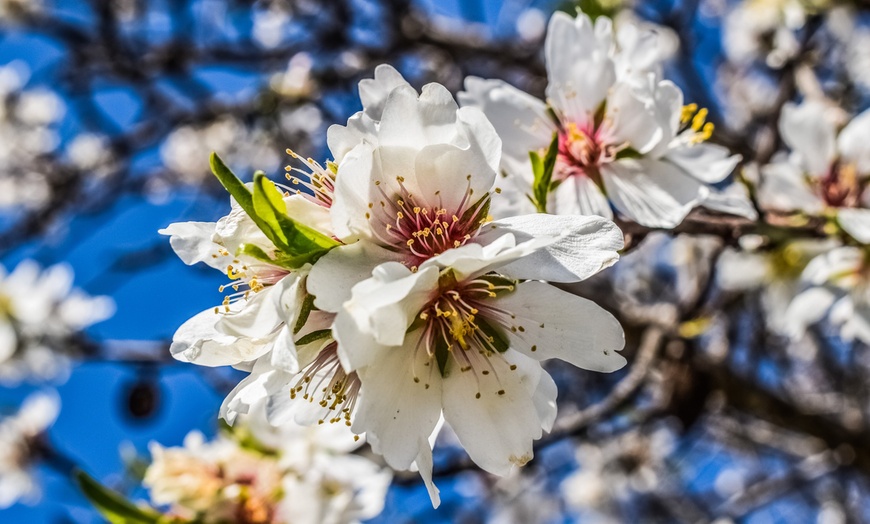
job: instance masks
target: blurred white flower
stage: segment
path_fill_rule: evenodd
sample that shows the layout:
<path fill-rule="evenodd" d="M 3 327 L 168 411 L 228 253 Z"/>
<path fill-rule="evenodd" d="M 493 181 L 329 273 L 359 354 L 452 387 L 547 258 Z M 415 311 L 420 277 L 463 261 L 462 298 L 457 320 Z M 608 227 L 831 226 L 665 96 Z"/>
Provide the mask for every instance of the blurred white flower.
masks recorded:
<path fill-rule="evenodd" d="M 791 154 L 786 158 L 782 157 L 761 168 L 762 179 L 758 194 L 761 205 L 766 209 L 785 212 L 800 212 L 812 215 L 819 215 L 829 212 L 835 214 L 840 225 L 847 233 L 860 242 L 870 244 L 870 193 L 863 190 L 870 175 L 870 142 L 866 141 L 870 133 L 870 109 L 856 116 L 838 133 L 836 123 L 836 113 L 821 102 L 807 101 L 800 105 L 789 104 L 785 106 L 779 123 L 784 142 L 791 148 Z"/>
<path fill-rule="evenodd" d="M 724 25 L 724 48 L 729 59 L 737 63 L 744 64 L 757 59 L 764 59 L 769 67 L 780 68 L 799 51 L 800 46 L 795 32 L 803 27 L 807 18 L 806 5 L 810 3 L 799 0 L 744 0 L 728 13 Z"/>
<path fill-rule="evenodd" d="M 114 312 L 114 302 L 108 297 L 92 297 L 72 287 L 73 273 L 67 265 L 56 265 L 42 271 L 35 262 L 26 260 L 18 264 L 13 272 L 9 274 L 0 266 L 0 382 L 14 383 L 27 378 L 50 379 L 66 372 L 69 338 L 89 326 L 110 317 Z"/>
<path fill-rule="evenodd" d="M 827 317 L 830 322 L 839 328 L 840 336 L 845 340 L 857 339 L 866 344 L 870 344 L 870 276 L 866 250 L 857 247 L 846 246 L 833 249 L 817 256 L 809 262 L 801 277 L 805 288 L 792 301 L 786 315 L 789 334 L 796 338 L 802 338 L 808 327 Z"/>
<path fill-rule="evenodd" d="M 111 159 L 111 153 L 108 140 L 105 136 L 91 133 L 81 133 L 72 140 L 67 147 L 67 156 L 74 167 L 81 171 L 89 173 L 93 175 L 100 176 L 107 174 L 107 165 Z"/>
<path fill-rule="evenodd" d="M 365 458 L 347 454 L 358 446 L 346 432 L 336 432 L 332 425 L 305 427 L 290 424 L 277 428 L 267 424 L 261 403 L 231 431 L 223 432 L 210 442 L 205 442 L 201 434 L 194 432 L 187 436 L 183 447 L 165 448 L 153 442 L 150 447 L 153 459 L 145 474 L 144 485 L 150 489 L 152 503 L 169 507 L 169 513 L 208 524 L 221 522 L 291 524 L 347 524 L 376 516 L 382 510 L 386 492 L 392 477 L 391 473 Z"/>
<path fill-rule="evenodd" d="M 676 442 L 673 430 L 664 425 L 651 430 L 642 428 L 631 430 L 601 443 L 581 443 L 577 448 L 576 457 L 579 467 L 578 471 L 566 478 L 562 485 L 562 492 L 568 505 L 579 511 L 594 511 L 606 517 L 608 507 L 615 502 L 626 500 L 634 494 L 653 492 L 658 488 L 665 460 L 675 447 Z"/>
<path fill-rule="evenodd" d="M 26 398 L 16 414 L 0 419 L 0 509 L 4 509 L 16 503 L 34 504 L 39 501 L 41 494 L 40 486 L 32 471 L 32 467 L 39 457 L 35 449 L 37 443 L 57 418 L 60 408 L 60 400 L 56 393 L 41 392 L 32 394 Z"/>
<path fill-rule="evenodd" d="M 40 157 L 55 150 L 59 143 L 56 125 L 66 109 L 63 102 L 55 93 L 42 88 L 23 90 L 27 74 L 18 64 L 14 63 L 0 67 L 0 167 L 0 208 L 20 206 L 29 209 L 37 209 L 46 204 L 52 195 L 47 173 L 40 172 L 41 166 Z"/>
<path fill-rule="evenodd" d="M 706 122 L 707 111 L 692 105 L 683 107 L 683 94 L 673 83 L 657 78 L 661 60 L 673 46 L 655 30 L 627 22 L 614 32 L 611 19 L 601 17 L 593 24 L 584 13 L 573 19 L 559 11 L 551 17 L 546 44 L 546 56 L 549 81 L 546 104 L 501 81 L 469 77 L 459 99 L 466 105 L 480 107 L 495 126 L 503 141 L 502 169 L 508 174 L 506 192 L 509 198 L 493 211 L 497 216 L 531 210 L 526 195 L 530 194 L 533 172 L 528 152 L 545 153 L 555 133 L 558 138 L 558 153 L 553 179 L 556 185 L 547 203 L 547 210 L 560 214 L 591 214 L 612 218 L 612 207 L 630 220 L 649 227 L 673 228 L 710 194 L 710 185 L 724 180 L 740 159 L 721 147 L 704 142 L 712 135 L 713 124 Z"/>
<path fill-rule="evenodd" d="M 250 128 L 233 116 L 221 116 L 215 120 L 204 124 L 182 126 L 169 133 L 160 148 L 161 158 L 168 169 L 177 174 L 181 182 L 189 184 L 198 184 L 210 176 L 208 159 L 211 152 L 219 152 L 226 163 L 240 172 L 250 172 L 257 168 L 267 172 L 275 172 L 281 166 L 281 157 L 277 152 L 282 150 L 268 131 L 256 127 Z"/>
<path fill-rule="evenodd" d="M 289 61 L 285 71 L 272 76 L 270 83 L 271 88 L 277 93 L 288 98 L 304 98 L 309 96 L 315 88 L 315 84 L 311 76 L 311 71 L 313 64 L 313 60 L 309 54 L 303 52 L 295 54 Z"/>
<path fill-rule="evenodd" d="M 836 247 L 836 240 L 828 240 L 797 240 L 772 248 L 763 245 L 755 249 L 741 242 L 741 249 L 726 248 L 718 259 L 717 272 L 717 280 L 722 289 L 730 291 L 744 291 L 754 289 L 761 289 L 761 302 L 766 314 L 764 318 L 767 326 L 775 333 L 788 334 L 789 319 L 788 314 L 790 304 L 801 289 L 800 275 L 813 257 Z"/>

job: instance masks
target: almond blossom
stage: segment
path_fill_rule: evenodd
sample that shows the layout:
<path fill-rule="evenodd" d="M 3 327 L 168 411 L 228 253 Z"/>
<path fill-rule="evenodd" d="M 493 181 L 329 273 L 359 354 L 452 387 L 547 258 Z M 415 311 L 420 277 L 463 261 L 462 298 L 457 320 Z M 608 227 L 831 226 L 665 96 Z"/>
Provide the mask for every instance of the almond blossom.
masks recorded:
<path fill-rule="evenodd" d="M 809 262 L 801 277 L 805 287 L 792 301 L 787 312 L 789 334 L 795 337 L 803 336 L 807 328 L 827 317 L 831 323 L 839 328 L 840 336 L 847 341 L 857 339 L 870 345 L 870 276 L 866 249 L 850 246 L 842 246 L 830 250 L 817 256 Z"/>
<path fill-rule="evenodd" d="M 54 393 L 34 393 L 26 398 L 16 414 L 0 419 L 0 509 L 7 508 L 18 502 L 35 503 L 42 496 L 39 484 L 31 469 L 38 458 L 38 443 L 57 418 L 60 407 L 59 397 Z"/>
<path fill-rule="evenodd" d="M 439 502 L 437 489 L 431 485 L 432 456 L 429 438 L 443 416 L 471 457 L 482 469 L 503 476 L 532 459 L 532 442 L 551 428 L 556 414 L 556 385 L 539 363 L 555 357 L 592 371 L 611 372 L 624 366 L 626 360 L 616 352 L 624 346 L 623 331 L 614 317 L 592 302 L 533 279 L 546 278 L 549 265 L 534 262 L 534 254 L 554 238 L 538 237 L 518 242 L 513 233 L 492 228 L 483 234 L 493 236 L 492 242 L 459 246 L 423 262 L 415 271 L 398 262 L 386 262 L 375 268 L 371 277 L 355 285 L 349 299 L 337 314 L 333 328 L 343 365 L 357 372 L 365 389 L 358 403 L 352 431 L 366 434 L 369 443 L 393 468 L 406 469 L 415 462 L 428 486 L 435 506 Z M 622 243 L 621 233 L 602 218 L 585 217 L 590 227 L 585 244 L 573 253 L 577 260 L 576 279 L 583 279 L 614 263 Z M 552 266 L 553 277 L 559 277 L 559 266 Z"/>
<path fill-rule="evenodd" d="M 546 104 L 502 81 L 468 77 L 460 97 L 463 105 L 481 107 L 504 140 L 502 168 L 507 174 L 511 207 L 496 209 L 496 215 L 511 214 L 528 207 L 533 180 L 529 151 L 544 155 L 550 146 L 558 148 L 547 201 L 536 204 L 558 214 L 593 214 L 613 218 L 611 206 L 628 219 L 649 227 L 673 228 L 693 209 L 715 192 L 709 185 L 721 182 L 730 174 L 739 160 L 722 147 L 704 142 L 712 136 L 713 124 L 706 121 L 707 111 L 691 104 L 683 107 L 683 93 L 671 81 L 660 80 L 655 71 L 659 68 L 656 35 L 627 25 L 615 35 L 610 20 L 602 16 L 593 24 L 584 13 L 574 19 L 563 13 L 555 13 L 550 21 L 546 45 L 548 81 Z M 631 28 L 634 38 L 624 37 Z"/>
<path fill-rule="evenodd" d="M 62 264 L 43 269 L 30 259 L 19 263 L 12 272 L 8 274 L 0 265 L 0 383 L 15 383 L 29 379 L 52 379 L 61 377 L 68 371 L 69 357 L 77 354 L 71 338 L 89 326 L 108 318 L 114 313 L 114 302 L 108 297 L 100 296 L 92 297 L 73 287 L 73 273 L 69 267 Z"/>
<path fill-rule="evenodd" d="M 762 183 L 759 189 L 759 199 L 763 208 L 783 212 L 800 212 L 814 216 L 830 214 L 836 217 L 839 224 L 850 236 L 863 243 L 870 243 L 870 210 L 866 209 L 870 203 L 870 193 L 864 192 L 870 173 L 870 148 L 866 138 L 870 132 L 870 110 L 856 116 L 838 132 L 834 114 L 826 105 L 817 101 L 807 101 L 800 105 L 787 104 L 783 109 L 779 125 L 783 140 L 791 149 L 791 155 L 780 157 L 762 169 Z"/>
<path fill-rule="evenodd" d="M 188 434 L 182 447 L 167 448 L 155 443 L 150 444 L 152 463 L 145 472 L 144 485 L 149 489 L 151 501 L 158 506 L 168 506 L 169 515 L 205 523 L 236 522 L 243 524 L 268 523 L 352 523 L 376 516 L 383 508 L 385 494 L 392 475 L 369 460 L 347 453 L 359 446 L 346 433 L 336 432 L 334 426 L 303 427 L 291 424 L 278 429 L 268 425 L 260 403 L 242 423 L 207 442 L 198 431 Z"/>

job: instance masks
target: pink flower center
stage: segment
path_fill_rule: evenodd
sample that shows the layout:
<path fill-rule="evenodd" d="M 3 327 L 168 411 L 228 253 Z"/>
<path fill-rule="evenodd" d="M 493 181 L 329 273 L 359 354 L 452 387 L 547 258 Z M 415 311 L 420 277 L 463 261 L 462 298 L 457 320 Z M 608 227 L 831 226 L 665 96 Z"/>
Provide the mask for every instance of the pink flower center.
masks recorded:
<path fill-rule="evenodd" d="M 818 181 L 818 190 L 826 204 L 831 207 L 859 207 L 861 203 L 863 190 L 865 185 L 858 175 L 856 168 L 853 164 L 844 164 L 838 161 L 833 164 L 827 174 Z"/>
<path fill-rule="evenodd" d="M 487 219 L 489 204 L 489 194 L 477 200 L 472 199 L 472 192 L 469 175 L 469 184 L 459 204 L 451 210 L 441 204 L 440 190 L 429 202 L 422 201 L 408 191 L 402 183 L 403 179 L 399 178 L 400 193 L 390 198 L 376 182 L 383 197 L 378 204 L 381 208 L 380 212 L 367 212 L 365 217 L 372 222 L 372 230 L 385 247 L 404 254 L 404 263 L 413 269 L 426 260 L 454 248 L 460 247 L 476 236 L 481 226 Z M 369 202 L 369 209 L 373 209 L 375 204 Z M 436 204 L 432 205 L 431 200 L 437 200 Z"/>
<path fill-rule="evenodd" d="M 601 179 L 598 170 L 602 165 L 612 162 L 623 146 L 612 142 L 609 138 L 606 128 L 602 126 L 595 127 L 591 125 L 580 126 L 570 121 L 560 131 L 558 137 L 558 154 L 556 168 L 554 174 L 557 179 L 563 179 L 573 176 L 588 176 L 598 183 Z"/>

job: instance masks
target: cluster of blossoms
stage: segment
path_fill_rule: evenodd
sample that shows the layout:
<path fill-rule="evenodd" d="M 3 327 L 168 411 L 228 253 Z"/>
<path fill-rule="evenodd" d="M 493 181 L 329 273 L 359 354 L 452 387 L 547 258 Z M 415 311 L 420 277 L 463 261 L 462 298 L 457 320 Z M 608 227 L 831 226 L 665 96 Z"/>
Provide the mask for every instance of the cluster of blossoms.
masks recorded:
<path fill-rule="evenodd" d="M 676 227 L 696 205 L 748 215 L 748 198 L 712 187 L 727 178 L 740 158 L 707 141 L 713 130 L 704 110 L 684 103 L 681 90 L 661 78 L 656 31 L 627 23 L 614 33 L 610 19 L 554 15 L 546 42 L 550 82 L 546 104 L 499 81 L 469 78 L 459 106 L 443 85 L 428 84 L 418 93 L 392 66 L 381 66 L 359 86 L 363 110 L 327 132 L 332 159 L 324 164 L 290 153 L 303 167 L 288 168 L 288 183 L 276 184 L 257 172 L 251 184 L 244 184 L 213 154 L 212 170 L 232 196 L 230 213 L 215 223 L 175 223 L 162 231 L 185 264 L 205 263 L 228 276 L 224 302 L 193 317 L 176 332 L 170 352 L 178 359 L 207 366 L 232 366 L 250 373 L 226 398 L 220 413 L 230 423 L 263 403 L 268 420 L 273 426 L 336 424 L 360 436 L 394 469 L 418 468 L 436 507 L 440 499 L 432 481 L 432 441 L 446 423 L 473 461 L 487 472 L 503 476 L 532 459 L 534 441 L 552 428 L 556 417 L 556 384 L 541 363 L 556 358 L 590 371 L 611 372 L 625 366 L 623 330 L 614 317 L 598 305 L 553 285 L 580 282 L 617 262 L 624 235 L 611 219 L 616 216 L 649 227 Z"/>
<path fill-rule="evenodd" d="M 276 523 L 352 523 L 371 518 L 381 512 L 392 474 L 368 459 L 350 453 L 360 445 L 339 427 L 330 425 L 309 427 L 285 425 L 279 430 L 265 422 L 262 407 L 255 414 L 208 442 L 198 431 L 188 434 L 182 447 L 164 447 L 152 442 L 150 447 L 152 461 L 145 472 L 143 483 L 150 493 L 150 500 L 155 506 L 166 507 L 168 517 L 184 522 L 257 524 Z"/>
<path fill-rule="evenodd" d="M 55 393 L 35 393 L 25 399 L 18 412 L 0 419 L 0 509 L 4 509 L 18 502 L 33 503 L 39 500 L 41 495 L 40 485 L 34 474 L 33 467 L 40 457 L 40 444 L 46 432 L 56 420 L 60 407 L 60 401 Z"/>
<path fill-rule="evenodd" d="M 114 304 L 110 298 L 102 296 L 92 297 L 72 287 L 73 277 L 70 267 L 58 265 L 43 270 L 33 261 L 23 261 L 9 274 L 0 266 L 0 383 L 14 383 L 26 379 L 53 379 L 66 373 L 68 366 L 68 357 L 74 355 L 76 347 L 74 339 L 84 328 L 108 318 L 114 313 Z"/>

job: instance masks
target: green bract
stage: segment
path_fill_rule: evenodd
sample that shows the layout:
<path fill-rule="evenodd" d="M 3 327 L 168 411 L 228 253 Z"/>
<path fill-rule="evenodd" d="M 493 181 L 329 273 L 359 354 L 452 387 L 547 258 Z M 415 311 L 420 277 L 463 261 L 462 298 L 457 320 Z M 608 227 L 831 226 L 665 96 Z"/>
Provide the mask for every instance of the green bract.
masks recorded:
<path fill-rule="evenodd" d="M 312 263 L 332 248 L 338 246 L 339 242 L 287 216 L 283 193 L 260 171 L 254 173 L 253 192 L 221 161 L 217 154 L 211 153 L 210 164 L 214 175 L 265 235 L 280 250 L 275 256 L 271 256 L 258 247 L 247 244 L 241 246 L 239 251 L 259 260 L 290 269 L 296 269 L 307 263 Z"/>
<path fill-rule="evenodd" d="M 75 471 L 74 477 L 85 497 L 90 501 L 103 517 L 113 524 L 171 524 L 185 522 L 175 518 L 167 517 L 151 509 L 137 506 L 119 494 L 107 488 L 82 471 Z"/>
<path fill-rule="evenodd" d="M 552 186 L 552 177 L 558 153 L 558 134 L 554 132 L 552 140 L 544 156 L 535 151 L 529 153 L 534 176 L 532 188 L 533 192 L 530 199 L 535 206 L 538 212 L 546 213 L 547 198 Z"/>

